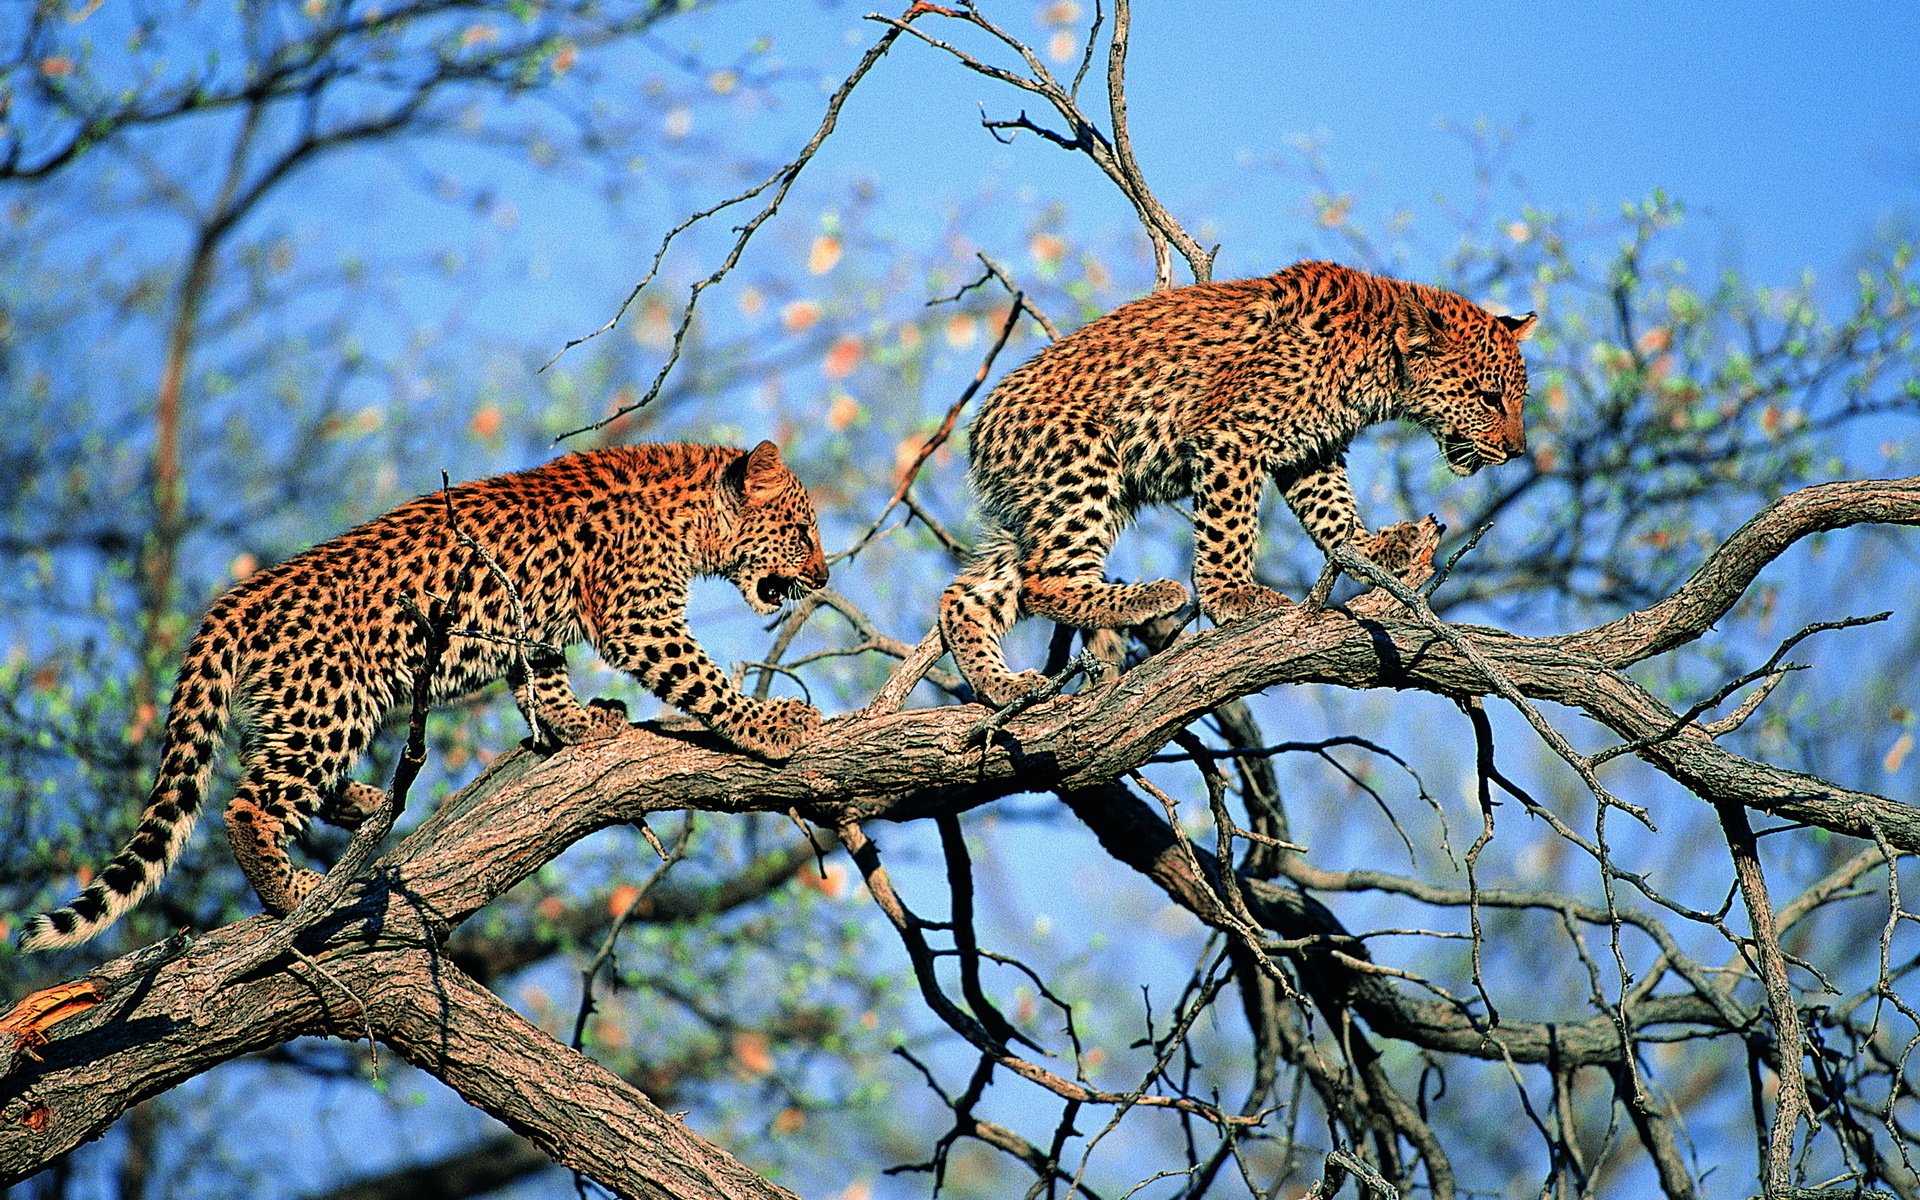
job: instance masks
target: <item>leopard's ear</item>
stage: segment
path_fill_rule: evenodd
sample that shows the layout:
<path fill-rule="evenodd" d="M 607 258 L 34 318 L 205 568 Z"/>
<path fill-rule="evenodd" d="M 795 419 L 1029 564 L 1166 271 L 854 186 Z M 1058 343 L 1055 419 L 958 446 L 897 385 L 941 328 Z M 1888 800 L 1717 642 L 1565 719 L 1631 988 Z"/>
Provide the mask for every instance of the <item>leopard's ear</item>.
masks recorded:
<path fill-rule="evenodd" d="M 747 454 L 745 461 L 746 474 L 749 480 L 782 466 L 778 447 L 769 440 L 763 440 Z"/>
<path fill-rule="evenodd" d="M 1504 315 L 1497 316 L 1498 320 L 1517 341 L 1527 339 L 1535 328 L 1537 321 L 1537 314 L 1532 311 L 1517 317 Z"/>
<path fill-rule="evenodd" d="M 1395 346 L 1403 356 L 1412 357 L 1436 352 L 1444 346 L 1446 322 L 1441 314 L 1427 306 L 1412 290 L 1403 291 L 1397 303 L 1394 321 L 1394 334 Z"/>
<path fill-rule="evenodd" d="M 764 440 L 751 450 L 741 455 L 725 471 L 724 480 L 729 490 L 740 500 L 753 500 L 775 489 L 776 476 L 784 470 L 777 446 L 769 440 Z"/>

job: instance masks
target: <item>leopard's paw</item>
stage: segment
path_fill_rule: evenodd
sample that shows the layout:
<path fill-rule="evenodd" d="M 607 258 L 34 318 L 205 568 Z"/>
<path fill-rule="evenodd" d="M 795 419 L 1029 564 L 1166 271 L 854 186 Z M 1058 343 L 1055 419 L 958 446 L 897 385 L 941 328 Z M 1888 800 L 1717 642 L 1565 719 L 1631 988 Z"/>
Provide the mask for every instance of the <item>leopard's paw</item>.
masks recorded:
<path fill-rule="evenodd" d="M 616 699 L 594 699 L 583 705 L 572 706 L 562 720 L 544 715 L 540 722 L 542 736 L 528 739 L 529 747 L 546 753 L 565 746 L 606 740 L 617 736 L 629 728 L 625 703 Z"/>
<path fill-rule="evenodd" d="M 1136 595 L 1133 603 L 1127 606 L 1129 611 L 1117 615 L 1123 618 L 1117 622 L 1119 627 L 1133 627 L 1157 621 L 1177 613 L 1188 604 L 1190 596 L 1187 587 L 1175 580 L 1163 579 L 1135 586 Z"/>
<path fill-rule="evenodd" d="M 588 701 L 583 710 L 586 717 L 585 730 L 582 741 L 601 740 L 615 736 L 629 728 L 627 705 L 617 698 L 595 698 Z"/>
<path fill-rule="evenodd" d="M 1201 607 L 1206 616 L 1217 624 L 1224 625 L 1244 618 L 1270 616 L 1294 605 L 1292 600 L 1276 590 L 1257 584 L 1241 584 L 1214 589 L 1202 596 Z"/>
<path fill-rule="evenodd" d="M 1445 531 L 1444 525 L 1430 515 L 1420 520 L 1397 523 L 1354 543 L 1355 550 L 1410 586 L 1418 587 L 1434 573 L 1433 556 Z"/>
<path fill-rule="evenodd" d="M 799 699 L 780 697 L 755 704 L 727 727 L 718 731 L 738 748 L 771 760 L 785 760 L 798 751 L 822 725 L 821 714 L 811 705 Z"/>
<path fill-rule="evenodd" d="M 1007 674 L 1003 680 L 975 688 L 979 701 L 992 709 L 1003 708 L 1030 695 L 1048 682 L 1048 676 L 1039 671 L 1029 670 Z"/>

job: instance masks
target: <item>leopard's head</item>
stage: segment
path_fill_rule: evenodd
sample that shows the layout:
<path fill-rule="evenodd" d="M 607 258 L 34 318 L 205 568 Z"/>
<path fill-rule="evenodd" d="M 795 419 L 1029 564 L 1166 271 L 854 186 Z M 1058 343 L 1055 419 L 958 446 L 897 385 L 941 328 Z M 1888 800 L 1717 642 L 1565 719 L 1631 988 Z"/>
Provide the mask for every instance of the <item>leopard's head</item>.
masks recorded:
<path fill-rule="evenodd" d="M 1536 315 L 1496 316 L 1458 296 L 1428 288 L 1410 287 L 1399 301 L 1392 347 L 1401 372 L 1400 414 L 1431 432 L 1450 471 L 1469 476 L 1484 466 L 1505 462 L 1525 452 L 1524 406 L 1528 390 L 1527 371 L 1518 345 L 1534 328 Z"/>
<path fill-rule="evenodd" d="M 763 615 L 775 612 L 785 600 L 798 599 L 827 582 L 829 575 L 810 498 L 800 481 L 782 462 L 776 445 L 765 440 L 752 450 L 744 453 L 724 471 L 722 486 L 737 512 L 736 536 L 720 573 L 738 588 L 749 606 Z"/>

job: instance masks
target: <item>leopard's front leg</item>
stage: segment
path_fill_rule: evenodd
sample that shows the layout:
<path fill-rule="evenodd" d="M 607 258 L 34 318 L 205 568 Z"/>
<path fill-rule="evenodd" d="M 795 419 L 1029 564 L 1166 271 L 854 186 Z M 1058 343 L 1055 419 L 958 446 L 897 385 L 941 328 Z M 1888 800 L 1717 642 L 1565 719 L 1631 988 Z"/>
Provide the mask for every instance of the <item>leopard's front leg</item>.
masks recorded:
<path fill-rule="evenodd" d="M 1418 522 L 1402 522 L 1378 533 L 1369 533 L 1358 517 L 1356 501 L 1341 458 L 1281 479 L 1279 485 L 1288 504 L 1323 552 L 1344 544 L 1414 587 L 1432 575 L 1432 554 L 1444 529 L 1432 516 Z"/>
<path fill-rule="evenodd" d="M 784 697 L 759 701 L 740 692 L 692 637 L 684 620 L 684 591 L 658 586 L 643 588 L 631 582 L 614 589 L 599 605 L 597 628 L 589 632 L 599 653 L 609 664 L 628 673 L 663 700 L 707 725 L 738 748 L 776 761 L 792 756 L 821 725 L 820 712 L 803 701 Z"/>
<path fill-rule="evenodd" d="M 577 699 L 568 676 L 564 654 L 547 646 L 534 646 L 517 655 L 508 670 L 508 682 L 516 703 L 531 730 L 535 744 L 571 745 L 613 737 L 627 727 L 625 705 L 616 700 L 596 700 L 584 705 Z"/>
<path fill-rule="evenodd" d="M 1345 469 L 1344 458 L 1336 458 L 1327 462 L 1303 468 L 1296 473 L 1282 473 L 1277 479 L 1283 498 L 1318 546 L 1324 551 L 1368 537 L 1368 532 L 1358 517 L 1357 503 Z"/>
<path fill-rule="evenodd" d="M 1201 610 L 1214 622 L 1223 624 L 1245 617 L 1270 614 L 1287 606 L 1291 601 L 1279 592 L 1254 581 L 1254 564 L 1258 538 L 1258 506 L 1265 475 L 1255 459 L 1236 445 L 1209 445 L 1197 450 L 1194 460 L 1194 578 Z"/>

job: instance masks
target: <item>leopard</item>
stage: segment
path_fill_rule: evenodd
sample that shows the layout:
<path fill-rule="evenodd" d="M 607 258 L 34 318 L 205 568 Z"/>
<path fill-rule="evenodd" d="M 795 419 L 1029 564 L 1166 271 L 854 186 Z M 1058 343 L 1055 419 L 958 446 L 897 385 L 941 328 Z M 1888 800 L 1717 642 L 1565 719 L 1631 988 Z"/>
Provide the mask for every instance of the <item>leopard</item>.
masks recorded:
<path fill-rule="evenodd" d="M 1427 430 L 1449 470 L 1462 477 L 1524 455 L 1527 372 L 1520 346 L 1536 326 L 1536 314 L 1499 315 L 1453 292 L 1311 260 L 1262 277 L 1168 288 L 1121 306 L 1047 346 L 995 384 L 969 429 L 970 477 L 983 529 L 974 554 L 939 599 L 939 629 L 975 699 L 997 707 L 1034 692 L 1043 676 L 1009 670 L 999 643 L 1017 619 L 1028 614 L 1084 630 L 1116 630 L 1164 623 L 1189 605 L 1188 588 L 1177 580 L 1109 583 L 1102 572 L 1114 540 L 1143 507 L 1191 499 L 1198 611 L 1217 625 L 1276 613 L 1294 602 L 1254 579 L 1260 500 L 1268 478 L 1321 550 L 1347 545 L 1363 554 L 1396 548 L 1363 525 L 1345 463 L 1350 442 L 1362 428 L 1399 418 Z"/>
<path fill-rule="evenodd" d="M 768 614 L 826 584 L 829 574 L 809 493 L 769 441 L 750 450 L 691 444 L 625 445 L 572 453 L 531 469 L 451 486 L 425 495 L 238 582 L 214 601 L 181 656 L 153 786 L 135 833 L 69 905 L 28 920 L 19 945 L 30 952 L 76 945 L 98 935 L 157 886 L 186 843 L 204 804 L 217 752 L 230 725 L 239 737 L 239 779 L 224 816 L 234 856 L 266 911 L 283 917 L 319 884 L 320 873 L 295 867 L 287 846 L 314 819 L 354 829 L 391 800 L 385 789 L 347 776 L 389 712 L 412 707 L 423 678 L 429 703 L 442 706 L 503 678 L 539 749 L 614 738 L 629 727 L 623 702 L 578 700 L 568 679 L 565 648 L 585 639 L 604 660 L 738 749 L 777 762 L 793 756 L 822 724 L 819 711 L 797 698 L 749 698 L 716 666 L 685 625 L 689 583 L 697 576 L 730 580 L 754 612 Z M 438 616 L 439 646 L 427 634 Z"/>

